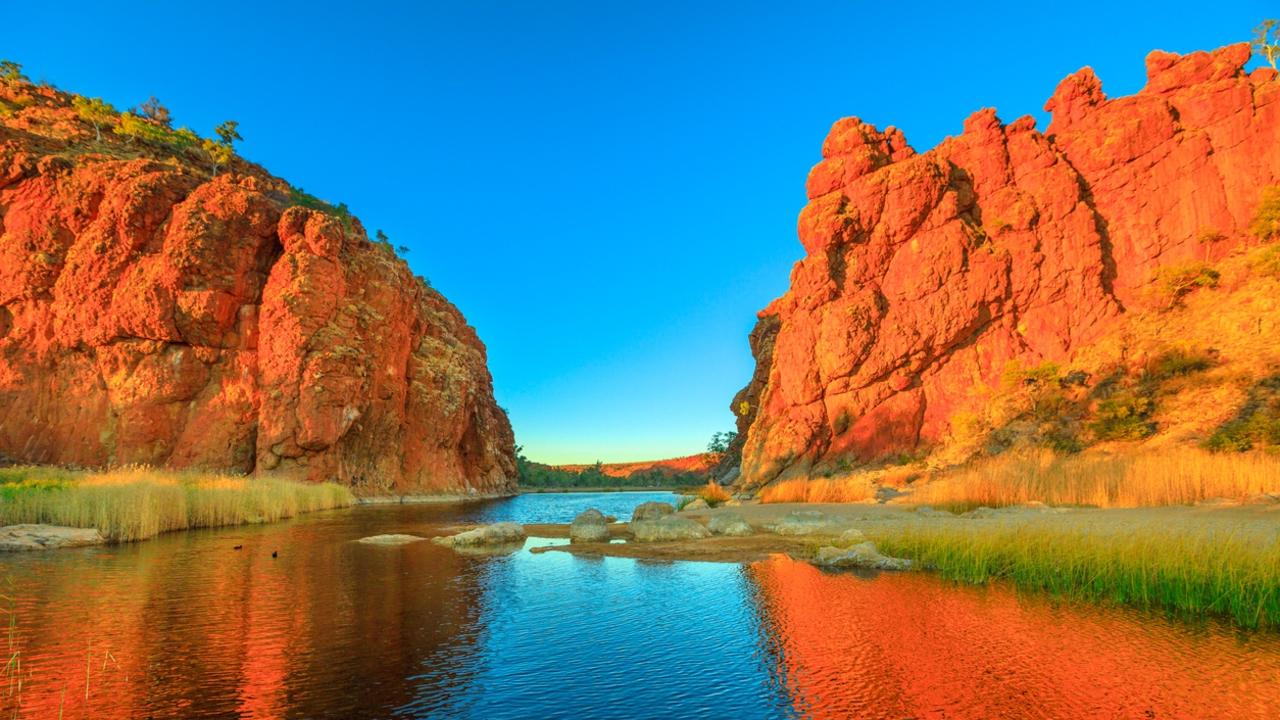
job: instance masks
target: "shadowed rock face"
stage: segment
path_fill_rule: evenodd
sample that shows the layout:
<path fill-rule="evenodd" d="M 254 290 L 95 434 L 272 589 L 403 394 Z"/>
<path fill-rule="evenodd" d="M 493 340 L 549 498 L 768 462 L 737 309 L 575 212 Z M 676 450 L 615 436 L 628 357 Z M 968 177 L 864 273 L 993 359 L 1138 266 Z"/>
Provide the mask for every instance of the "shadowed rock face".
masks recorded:
<path fill-rule="evenodd" d="M 1135 96 L 1107 100 L 1095 75 L 1087 67 L 1064 80 L 1046 106 L 1054 118 L 1043 135 L 1028 116 L 1006 125 L 988 108 L 967 119 L 963 133 L 917 155 L 897 129 L 879 130 L 853 117 L 836 122 L 807 181 L 809 200 L 797 224 L 806 255 L 792 270 L 790 290 L 763 310 L 751 344 L 759 364 L 754 379 L 733 401 L 743 433 L 742 482 L 752 486 L 838 458 L 869 460 L 942 442 L 953 414 L 976 402 L 974 388 L 993 387 L 1007 362 L 1067 361 L 1117 329 L 1126 313 L 1151 307 L 1149 287 L 1161 266 L 1225 255 L 1249 240 L 1245 231 L 1264 186 L 1280 181 L 1280 85 L 1270 68 L 1246 73 L 1247 44 L 1182 57 L 1157 51 L 1148 57 L 1148 86 Z M 1220 236 L 1209 247 L 1199 240 L 1208 230 Z"/>
<path fill-rule="evenodd" d="M 443 492 L 511 492 L 515 476 L 513 435 L 506 414 L 495 405 L 484 346 L 456 308 L 412 273 L 389 249 L 369 242 L 357 221 L 293 205 L 287 184 L 249 165 L 210 180 L 207 170 L 185 162 L 95 155 L 58 156 L 93 131 L 75 127 L 72 114 L 61 146 L 12 122 L 0 132 L 0 453 L 21 462 L 96 465 L 132 463 L 262 473 L 309 481 L 336 480 L 365 495 Z M 55 98 L 39 108 L 48 115 L 66 111 Z"/>

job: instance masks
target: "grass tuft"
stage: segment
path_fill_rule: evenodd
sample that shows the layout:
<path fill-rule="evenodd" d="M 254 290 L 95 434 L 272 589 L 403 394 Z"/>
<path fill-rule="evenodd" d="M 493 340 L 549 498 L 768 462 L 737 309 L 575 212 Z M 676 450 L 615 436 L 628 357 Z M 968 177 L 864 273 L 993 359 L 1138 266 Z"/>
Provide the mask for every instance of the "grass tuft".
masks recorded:
<path fill-rule="evenodd" d="M 795 479 L 778 481 L 760 490 L 760 501 L 764 503 L 792 503 L 797 502 L 820 503 L 851 503 L 874 499 L 876 490 L 875 486 L 865 478 L 857 476 L 835 478 Z"/>
<path fill-rule="evenodd" d="M 981 506 L 1000 507 L 1036 501 L 1059 506 L 1138 507 L 1194 504 L 1212 498 L 1243 499 L 1280 490 L 1280 457 L 1265 454 L 1223 455 L 1191 449 L 1172 449 L 1159 452 L 1130 455 L 1058 455 L 1050 451 L 1011 453 L 980 461 L 915 489 L 910 502 L 960 510 Z"/>
<path fill-rule="evenodd" d="M 332 483 L 312 484 L 276 480 L 132 467 L 102 472 L 80 472 L 45 467 L 14 467 L 0 469 L 0 524 L 40 523 L 97 529 L 111 541 L 136 541 L 168 531 L 275 521 L 302 513 L 351 505 L 355 500 L 347 488 Z"/>
<path fill-rule="evenodd" d="M 706 485 L 697 492 L 697 496 L 704 500 L 711 507 L 716 507 L 731 499 L 732 495 L 714 480 L 709 480 Z"/>
<path fill-rule="evenodd" d="M 1108 528 L 1067 521 L 1025 525 L 1017 523 L 948 523 L 944 525 L 911 527 L 875 539 L 881 549 L 891 555 L 909 557 L 955 580 L 980 583 L 1004 578 L 1021 587 L 1067 597 L 1106 601 L 1191 614 L 1206 613 L 1225 615 L 1245 627 L 1280 626 L 1280 536 L 1263 537 L 1221 526 L 1170 527 L 1160 524 Z"/>

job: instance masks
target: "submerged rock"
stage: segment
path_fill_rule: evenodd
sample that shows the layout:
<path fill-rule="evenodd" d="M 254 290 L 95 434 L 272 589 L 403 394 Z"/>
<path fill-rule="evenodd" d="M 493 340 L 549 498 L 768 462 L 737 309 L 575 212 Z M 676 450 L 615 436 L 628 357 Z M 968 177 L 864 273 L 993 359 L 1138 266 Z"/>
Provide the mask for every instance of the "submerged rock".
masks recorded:
<path fill-rule="evenodd" d="M 826 546 L 819 549 L 813 559 L 813 563 L 822 567 L 839 568 L 853 568 L 898 571 L 909 569 L 912 564 L 910 560 L 890 557 L 881 554 L 872 542 L 864 541 L 845 548 Z"/>
<path fill-rule="evenodd" d="M 725 512 L 712 515 L 707 526 L 711 534 L 730 536 L 744 536 L 753 534 L 754 530 L 740 514 Z"/>
<path fill-rule="evenodd" d="M 663 502 L 651 501 L 640 504 L 634 509 L 631 521 L 633 522 L 651 520 L 655 520 L 667 515 L 673 514 L 676 510 L 673 504 Z"/>
<path fill-rule="evenodd" d="M 407 534 L 383 534 L 362 538 L 356 542 L 363 543 L 361 544 L 388 546 L 394 546 L 403 545 L 426 540 L 427 538 L 419 536 Z"/>
<path fill-rule="evenodd" d="M 572 542 L 581 543 L 590 543 L 607 542 L 610 538 L 605 516 L 596 509 L 589 509 L 576 516 L 569 528 L 569 534 Z"/>
<path fill-rule="evenodd" d="M 16 551 L 39 550 L 82 547 L 103 544 L 106 540 L 97 529 L 89 529 L 40 524 L 20 524 L 10 526 L 0 527 L 0 551 Z"/>
<path fill-rule="evenodd" d="M 513 522 L 501 522 L 480 527 L 450 536 L 436 537 L 432 539 L 434 543 L 454 548 L 484 546 L 511 545 L 522 542 L 525 538 L 526 534 L 523 526 Z"/>
<path fill-rule="evenodd" d="M 630 525 L 631 531 L 637 541 L 642 542 L 652 542 L 682 540 L 699 539 L 708 538 L 712 534 L 706 527 L 690 519 L 672 515 L 668 515 L 655 520 L 633 521 Z"/>

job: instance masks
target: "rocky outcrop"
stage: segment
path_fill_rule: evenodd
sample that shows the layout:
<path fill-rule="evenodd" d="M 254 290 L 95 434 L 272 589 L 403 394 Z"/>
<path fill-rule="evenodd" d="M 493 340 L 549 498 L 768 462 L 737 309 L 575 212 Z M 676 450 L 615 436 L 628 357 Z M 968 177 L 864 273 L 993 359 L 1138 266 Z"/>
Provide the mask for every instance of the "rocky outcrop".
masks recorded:
<path fill-rule="evenodd" d="M 68 107 L 71 98 L 54 90 L 0 82 L 0 99 L 9 113 L 0 126 L 0 451 L 17 461 L 88 466 L 135 464 L 266 474 L 307 481 L 332 480 L 351 486 L 357 494 L 504 493 L 515 489 L 514 442 L 507 416 L 495 403 L 483 344 L 455 307 L 411 271 L 386 244 L 370 242 L 358 221 L 240 160 L 214 178 L 189 150 L 105 136 L 101 144 Z"/>
<path fill-rule="evenodd" d="M 1029 116 L 1005 125 L 991 109 L 977 112 L 964 123 L 964 133 L 918 155 L 895 128 L 880 130 L 853 117 L 835 123 L 807 180 L 808 200 L 797 226 L 807 256 L 793 267 L 790 290 L 763 310 L 751 342 L 758 366 L 751 383 L 733 400 L 742 433 L 742 483 L 751 486 L 839 461 L 861 463 L 934 446 L 946 439 L 958 414 L 980 404 L 1010 362 L 1075 361 L 1120 327 L 1126 315 L 1153 307 L 1150 290 L 1160 269 L 1182 262 L 1222 258 L 1252 240 L 1246 230 L 1264 187 L 1280 180 L 1280 84 L 1271 68 L 1245 72 L 1247 44 L 1184 56 L 1156 52 L 1147 57 L 1148 85 L 1135 96 L 1108 99 L 1094 73 L 1086 68 L 1064 80 L 1046 105 L 1054 120 L 1042 134 Z M 1120 342 L 1114 359 L 1125 360 Z"/>

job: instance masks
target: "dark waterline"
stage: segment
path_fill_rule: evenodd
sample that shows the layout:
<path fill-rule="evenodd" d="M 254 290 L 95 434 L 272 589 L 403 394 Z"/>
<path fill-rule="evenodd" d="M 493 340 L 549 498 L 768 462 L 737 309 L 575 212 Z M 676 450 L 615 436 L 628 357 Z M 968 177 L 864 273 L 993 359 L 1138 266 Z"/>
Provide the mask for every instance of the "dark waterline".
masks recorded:
<path fill-rule="evenodd" d="M 12 650 L 21 662 L 22 692 L 0 682 L 0 718 L 90 718 L 848 718 L 1270 718 L 1280 702 L 1280 635 L 1238 633 L 1218 622 L 1189 624 L 1131 610 L 1060 604 L 998 588 L 959 588 L 924 574 L 861 576 L 825 573 L 782 557 L 749 565 L 576 558 L 562 553 L 465 556 L 428 543 L 377 548 L 353 542 L 367 535 L 398 532 L 431 535 L 441 526 L 462 521 L 564 522 L 589 505 L 625 520 L 636 503 L 672 497 L 669 493 L 531 494 L 483 504 L 368 507 L 322 513 L 275 525 L 173 534 L 133 545 L 1 557 L 16 628 Z"/>

